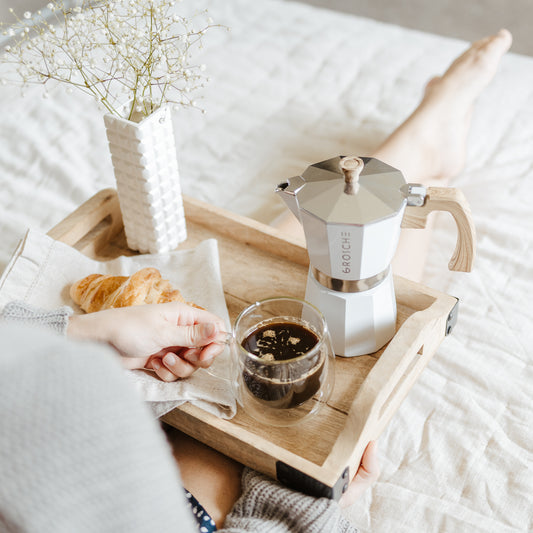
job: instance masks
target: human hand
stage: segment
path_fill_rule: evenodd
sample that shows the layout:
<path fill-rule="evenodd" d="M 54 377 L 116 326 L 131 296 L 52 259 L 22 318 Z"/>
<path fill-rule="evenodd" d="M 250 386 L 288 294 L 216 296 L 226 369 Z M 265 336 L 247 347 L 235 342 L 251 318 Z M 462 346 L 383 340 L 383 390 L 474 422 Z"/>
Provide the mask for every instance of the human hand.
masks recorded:
<path fill-rule="evenodd" d="M 163 381 L 173 381 L 190 376 L 197 368 L 208 368 L 216 356 L 223 352 L 225 339 L 223 320 L 212 313 L 177 302 L 171 303 L 144 305 L 112 309 L 81 315 L 75 315 L 70 318 L 67 335 L 72 337 L 103 341 L 112 345 L 122 357 L 122 364 L 129 369 L 145 368 L 153 370 Z"/>
<path fill-rule="evenodd" d="M 377 441 L 370 441 L 363 454 L 360 465 L 346 492 L 340 497 L 339 504 L 342 507 L 347 507 L 354 503 L 364 492 L 368 488 L 378 479 L 380 472 L 380 466 L 378 458 L 378 450 Z"/>

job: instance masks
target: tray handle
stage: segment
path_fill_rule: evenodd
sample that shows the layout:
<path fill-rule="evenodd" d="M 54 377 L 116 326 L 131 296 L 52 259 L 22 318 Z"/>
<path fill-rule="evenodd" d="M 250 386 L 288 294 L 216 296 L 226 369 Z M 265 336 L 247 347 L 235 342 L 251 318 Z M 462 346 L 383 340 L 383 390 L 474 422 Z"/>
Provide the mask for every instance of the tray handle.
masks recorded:
<path fill-rule="evenodd" d="M 350 469 L 348 480 L 352 479 L 360 463 L 362 455 L 368 443 L 378 437 L 392 417 L 420 374 L 434 354 L 443 338 L 451 329 L 450 323 L 455 320 L 458 302 L 456 298 L 451 297 L 445 300 L 436 300 L 426 309 L 413 313 L 405 322 L 383 352 L 360 388 L 350 407 L 345 425 L 323 467 L 341 472 L 346 466 Z M 343 490 L 347 488 L 347 482 Z"/>
<path fill-rule="evenodd" d="M 456 223 L 458 231 L 456 246 L 448 265 L 449 270 L 456 271 L 471 272 L 475 256 L 475 228 L 468 203 L 463 193 L 459 189 L 444 187 L 428 187 L 425 201 L 422 206 L 406 206 L 401 228 L 426 228 L 428 214 L 433 211 L 448 211 L 453 217 Z"/>
<path fill-rule="evenodd" d="M 54 239 L 69 245 L 82 252 L 86 253 L 91 250 L 95 252 L 110 241 L 113 237 L 119 233 L 123 227 L 122 216 L 116 190 L 109 188 L 100 191 L 84 203 L 49 231 L 48 235 Z"/>

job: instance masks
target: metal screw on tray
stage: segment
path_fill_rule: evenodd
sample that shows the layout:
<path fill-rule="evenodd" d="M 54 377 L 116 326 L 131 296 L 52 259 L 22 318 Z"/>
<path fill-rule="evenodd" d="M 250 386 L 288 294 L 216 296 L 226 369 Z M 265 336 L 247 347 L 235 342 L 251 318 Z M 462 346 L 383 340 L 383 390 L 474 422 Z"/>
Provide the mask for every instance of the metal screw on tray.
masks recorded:
<path fill-rule="evenodd" d="M 455 218 L 459 231 L 456 251 L 450 265 L 452 270 L 469 270 L 473 261 L 474 229 L 466 202 L 455 189 L 441 188 L 430 188 L 427 195 L 424 187 L 407 183 L 399 170 L 375 158 L 339 156 L 310 166 L 299 176 L 293 177 L 278 186 L 276 191 L 303 225 L 310 260 L 305 299 L 315 305 L 326 317 L 336 354 L 349 357 L 376 352 L 395 335 L 397 310 L 391 263 L 398 243 L 401 226 L 423 227 L 428 213 L 433 210 L 448 210 Z M 408 208 L 409 221 L 402 220 Z"/>

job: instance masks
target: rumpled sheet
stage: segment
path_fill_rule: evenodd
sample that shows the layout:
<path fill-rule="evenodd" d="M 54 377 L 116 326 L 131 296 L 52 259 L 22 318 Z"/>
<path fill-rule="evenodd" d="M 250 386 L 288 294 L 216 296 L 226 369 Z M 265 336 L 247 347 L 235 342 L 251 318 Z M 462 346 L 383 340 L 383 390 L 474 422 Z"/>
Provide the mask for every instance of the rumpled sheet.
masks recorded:
<path fill-rule="evenodd" d="M 532 368 L 533 324 L 533 59 L 512 54 L 505 56 L 496 78 L 478 100 L 473 118 L 465 170 L 450 184 L 463 190 L 471 206 L 478 236 L 478 254 L 473 274 L 450 273 L 445 269 L 455 241 L 455 229 L 446 216 L 438 216 L 423 283 L 461 298 L 459 324 L 446 339 L 380 438 L 382 472 L 378 483 L 346 512 L 362 532 L 516 532 L 533 530 L 532 496 L 533 492 L 533 372 Z M 272 192 L 277 183 L 304 170 L 309 164 L 346 152 L 367 155 L 416 107 L 428 79 L 443 72 L 453 58 L 468 46 L 463 42 L 280 0 L 205 0 L 214 20 L 231 27 L 231 31 L 217 30 L 208 36 L 198 60 L 207 65 L 211 80 L 199 101 L 208 113 L 180 109 L 174 116 L 183 192 L 267 223 L 286 209 Z M 46 231 L 97 191 L 114 184 L 101 113 L 90 100 L 59 91 L 42 100 L 39 89 L 31 90 L 23 100 L 15 88 L 0 85 L 0 235 L 0 266 L 4 267 L 28 226 Z"/>

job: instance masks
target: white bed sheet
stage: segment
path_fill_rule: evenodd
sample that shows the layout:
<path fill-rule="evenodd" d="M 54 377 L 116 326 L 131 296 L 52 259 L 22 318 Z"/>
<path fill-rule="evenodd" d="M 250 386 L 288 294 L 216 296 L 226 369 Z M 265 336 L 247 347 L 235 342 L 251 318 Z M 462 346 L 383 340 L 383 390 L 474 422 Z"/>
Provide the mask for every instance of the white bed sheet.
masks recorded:
<path fill-rule="evenodd" d="M 382 474 L 375 486 L 347 512 L 360 531 L 516 532 L 533 530 L 532 380 L 533 312 L 533 59 L 509 53 L 496 78 L 476 104 L 466 168 L 451 184 L 462 189 L 470 202 L 478 234 L 478 255 L 473 274 L 448 273 L 445 268 L 455 240 L 454 228 L 445 217 L 438 218 L 424 283 L 461 298 L 459 322 L 422 375 L 380 439 Z M 216 31 L 206 40 L 203 58 L 212 80 L 204 92 L 207 115 L 184 109 L 174 115 L 183 189 L 185 193 L 269 223 L 286 208 L 273 194 L 275 184 L 303 170 L 308 164 L 343 153 L 368 154 L 416 106 L 428 78 L 441 73 L 452 59 L 467 47 L 467 43 L 280 0 L 206 0 L 214 20 L 231 27 L 232 32 Z M 59 91 L 44 100 L 36 88 L 23 99 L 14 87 L 0 86 L 0 268 L 4 267 L 27 226 L 46 231 L 100 189 L 115 185 L 100 111 L 87 99 Z"/>

